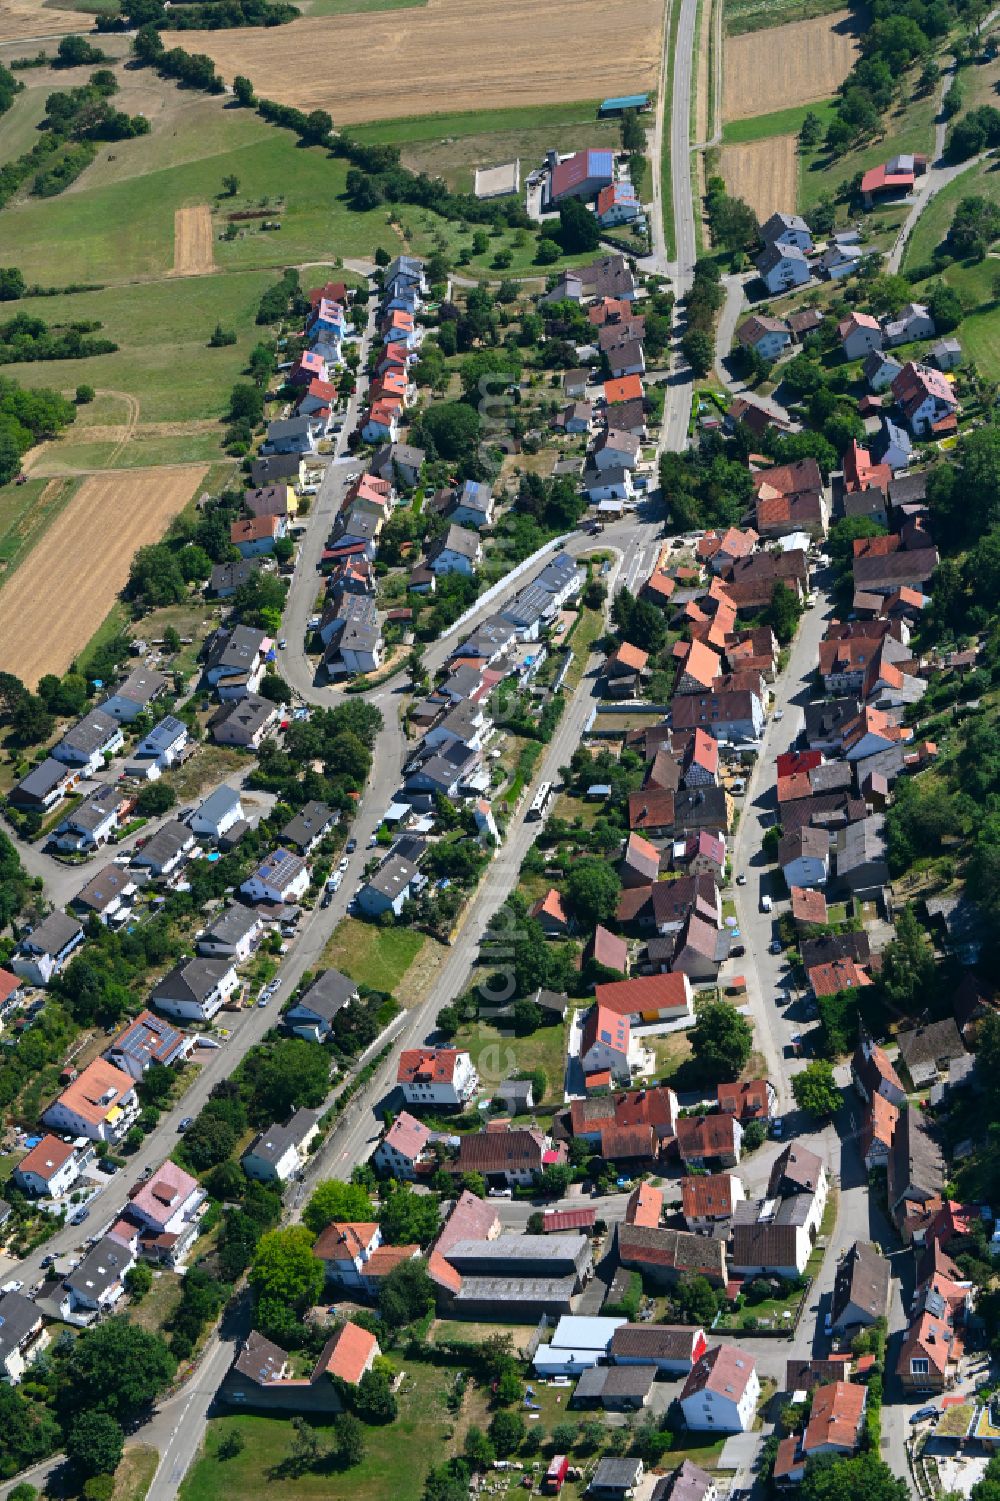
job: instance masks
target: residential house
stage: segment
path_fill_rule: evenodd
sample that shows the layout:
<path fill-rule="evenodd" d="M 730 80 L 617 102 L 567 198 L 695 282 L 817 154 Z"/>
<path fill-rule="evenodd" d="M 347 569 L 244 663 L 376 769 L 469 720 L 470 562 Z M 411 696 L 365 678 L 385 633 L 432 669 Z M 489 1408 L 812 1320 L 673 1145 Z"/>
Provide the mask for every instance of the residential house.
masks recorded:
<path fill-rule="evenodd" d="M 882 422 L 882 429 L 877 444 L 878 461 L 895 475 L 899 471 L 907 468 L 912 458 L 912 442 L 909 435 L 903 427 L 884 415 Z M 890 490 L 895 488 L 890 484 Z"/>
<path fill-rule="evenodd" d="M 644 1465 L 642 1459 L 628 1458 L 624 1459 L 605 1457 L 598 1462 L 587 1488 L 587 1494 L 603 1501 L 629 1501 L 636 1496 L 644 1476 Z"/>
<path fill-rule="evenodd" d="M 145 1009 L 118 1033 L 102 1055 L 108 1062 L 137 1081 L 141 1080 L 154 1065 L 163 1068 L 172 1068 L 186 1060 L 193 1046 L 193 1038 L 173 1027 L 147 1009 Z"/>
<path fill-rule="evenodd" d="M 882 349 L 884 339 L 883 332 L 877 319 L 868 314 L 854 311 L 837 325 L 837 333 L 843 353 L 848 361 L 862 360 L 874 351 Z"/>
<path fill-rule="evenodd" d="M 138 743 L 125 769 L 126 775 L 149 781 L 156 780 L 166 770 L 182 761 L 190 743 L 190 735 L 187 725 L 172 715 L 167 715 Z"/>
<path fill-rule="evenodd" d="M 16 807 L 42 814 L 49 812 L 66 796 L 70 793 L 81 779 L 81 769 L 69 766 L 49 755 L 41 763 L 30 771 L 13 786 L 8 798 Z"/>
<path fill-rule="evenodd" d="M 938 341 L 929 352 L 929 356 L 940 371 L 948 371 L 959 367 L 962 361 L 962 349 L 958 340 L 954 338 L 945 338 Z"/>
<path fill-rule="evenodd" d="M 813 1244 L 806 1223 L 809 1205 L 806 1195 L 776 1201 L 762 1200 L 745 1202 L 737 1207 L 729 1256 L 729 1270 L 748 1280 L 758 1276 L 776 1276 L 788 1281 L 803 1276 Z"/>
<path fill-rule="evenodd" d="M 107 1233 L 63 1280 L 59 1314 L 65 1322 L 81 1326 L 91 1323 L 98 1314 L 110 1310 L 121 1298 L 124 1291 L 124 1278 L 136 1260 L 134 1249 L 115 1236 Z"/>
<path fill-rule="evenodd" d="M 105 759 L 112 756 L 124 745 L 124 737 L 117 719 L 102 709 L 93 709 L 76 723 L 52 749 L 51 755 L 57 760 L 79 769 L 82 775 L 91 776 L 105 765 Z"/>
<path fill-rule="evenodd" d="M 68 1084 L 41 1116 L 41 1120 L 55 1131 L 68 1133 L 111 1145 L 118 1144 L 138 1118 L 139 1108 L 133 1077 L 99 1057 L 93 1061 Z"/>
<path fill-rule="evenodd" d="M 173 876 L 190 857 L 195 845 L 195 835 L 187 826 L 175 820 L 171 820 L 161 826 L 142 847 L 133 854 L 131 865 L 140 869 L 149 871 L 153 877 L 161 879 Z"/>
<path fill-rule="evenodd" d="M 775 318 L 762 314 L 754 314 L 745 320 L 736 331 L 736 338 L 742 348 L 755 350 L 763 359 L 770 362 L 778 358 L 791 343 L 791 332 L 787 320 Z"/>
<path fill-rule="evenodd" d="M 386 912 L 392 912 L 398 919 L 405 904 L 425 882 L 416 867 L 400 856 L 390 855 L 360 889 L 357 898 L 360 909 L 371 917 L 379 917 Z"/>
<path fill-rule="evenodd" d="M 251 516 L 276 515 L 288 517 L 296 515 L 298 508 L 298 498 L 294 489 L 288 483 L 277 483 L 251 488 L 244 492 L 243 503 Z"/>
<path fill-rule="evenodd" d="M 245 816 L 239 790 L 224 784 L 217 788 L 197 806 L 187 819 L 188 826 L 198 835 L 210 837 L 216 843 L 236 824 L 244 820 Z"/>
<path fill-rule="evenodd" d="M 883 328 L 885 342 L 891 347 L 905 343 L 933 337 L 936 330 L 933 318 L 927 305 L 911 303 L 905 305 L 896 317 L 885 321 Z"/>
<path fill-rule="evenodd" d="M 774 1117 L 777 1100 L 776 1091 L 768 1079 L 760 1078 L 730 1083 L 718 1083 L 716 1087 L 719 1110 L 724 1113 L 733 1115 L 742 1123 L 751 1120 L 769 1121 Z"/>
<path fill-rule="evenodd" d="M 892 394 L 915 436 L 943 433 L 955 430 L 958 400 L 953 387 L 945 375 L 929 366 L 907 362 L 892 384 Z"/>
<path fill-rule="evenodd" d="M 230 1003 L 242 986 L 235 968 L 228 960 L 195 958 L 179 964 L 162 979 L 151 993 L 150 1000 L 152 1005 L 169 1016 L 182 1020 L 210 1021 L 222 1007 Z"/>
<path fill-rule="evenodd" d="M 37 986 L 46 987 L 54 976 L 61 973 L 72 954 L 84 940 L 84 931 L 80 923 L 63 912 L 55 910 L 23 936 L 13 956 L 8 962 L 13 973 Z"/>
<path fill-rule="evenodd" d="M 601 474 L 620 468 L 631 469 L 636 468 L 641 452 L 641 444 L 639 439 L 630 433 L 606 427 L 600 434 L 594 444 L 592 458 L 595 469 Z"/>
<path fill-rule="evenodd" d="M 889 1261 L 870 1243 L 858 1241 L 842 1257 L 837 1267 L 830 1312 L 831 1326 L 837 1333 L 844 1334 L 866 1327 L 887 1316 L 891 1271 Z"/>
<path fill-rule="evenodd" d="M 644 222 L 644 217 L 641 202 L 634 186 L 628 181 L 616 181 L 602 188 L 597 195 L 596 217 L 603 228 L 612 228 L 622 224 Z"/>
<path fill-rule="evenodd" d="M 733 1346 L 719 1345 L 708 1351 L 692 1369 L 681 1392 L 679 1400 L 685 1426 L 693 1431 L 746 1432 L 753 1426 L 760 1389 L 755 1362 L 751 1356 Z"/>
<path fill-rule="evenodd" d="M 320 841 L 338 821 L 338 814 L 326 804 L 315 800 L 310 800 L 301 809 L 282 829 L 279 836 L 283 845 L 291 846 L 300 856 L 304 857 L 311 853 Z"/>
<path fill-rule="evenodd" d="M 789 889 L 791 905 L 791 914 L 797 928 L 800 932 L 827 925 L 829 918 L 828 906 L 825 895 L 821 891 L 807 889 L 792 885 Z"/>
<path fill-rule="evenodd" d="M 868 1037 L 863 1035 L 853 1056 L 851 1068 L 855 1088 L 864 1100 L 869 1101 L 878 1096 L 886 1100 L 897 1108 L 905 1104 L 906 1091 L 893 1065 L 885 1051 Z"/>
<path fill-rule="evenodd" d="M 806 825 L 795 831 L 783 835 L 778 848 L 778 861 L 788 886 L 805 888 L 825 885 L 830 873 L 830 834 L 824 829 Z"/>
<path fill-rule="evenodd" d="M 541 1171 L 551 1150 L 549 1141 L 541 1131 L 530 1128 L 509 1128 L 483 1131 L 460 1137 L 458 1156 L 450 1165 L 458 1174 L 479 1173 L 490 1185 L 529 1186 Z M 448 1259 L 453 1259 L 449 1250 Z"/>
<path fill-rule="evenodd" d="M 230 628 L 220 627 L 207 641 L 205 651 L 205 678 L 210 687 L 214 688 L 222 701 L 242 699 L 251 694 L 255 694 L 263 677 L 267 661 L 272 652 L 272 642 L 263 632 L 241 624 Z"/>
<path fill-rule="evenodd" d="M 945 1165 L 941 1149 L 928 1124 L 919 1111 L 904 1106 L 900 1111 L 887 1167 L 887 1187 L 889 1211 L 904 1241 L 922 1243 L 927 1225 L 940 1205 L 945 1182 Z"/>
<path fill-rule="evenodd" d="M 413 1106 L 443 1107 L 464 1107 L 476 1094 L 481 1084 L 468 1052 L 460 1049 L 424 1047 L 404 1050 L 400 1056 L 396 1080 L 406 1104 Z"/>
<path fill-rule="evenodd" d="M 900 1059 L 914 1087 L 919 1090 L 934 1083 L 942 1076 L 947 1076 L 951 1062 L 965 1055 L 964 1043 L 955 1021 L 951 1017 L 940 1021 L 902 1030 L 897 1035 Z"/>
<path fill-rule="evenodd" d="M 377 451 L 370 465 L 370 471 L 384 480 L 394 483 L 399 482 L 408 487 L 415 486 L 418 482 L 425 457 L 424 450 L 412 445 L 397 442 L 385 446 Z"/>
<path fill-rule="evenodd" d="M 316 1111 L 301 1109 L 294 1112 L 286 1124 L 274 1123 L 259 1134 L 245 1151 L 240 1162 L 248 1177 L 261 1181 L 284 1182 L 299 1174 L 307 1158 L 310 1148 L 319 1136 L 319 1115 Z"/>
<path fill-rule="evenodd" d="M 284 1024 L 297 1036 L 310 1041 L 325 1042 L 330 1038 L 336 1016 L 346 1007 L 354 1003 L 358 997 L 358 985 L 338 970 L 330 968 L 322 971 L 296 1000 L 283 1017 Z"/>
<path fill-rule="evenodd" d="M 244 559 L 274 553 L 275 542 L 287 535 L 287 516 L 266 514 L 239 519 L 230 525 L 230 541 Z"/>
<path fill-rule="evenodd" d="M 822 271 L 833 281 L 838 281 L 860 270 L 865 254 L 863 248 L 856 244 L 841 244 L 833 243 L 820 255 L 819 264 Z"/>
<path fill-rule="evenodd" d="M 681 1209 L 687 1229 L 698 1234 L 715 1234 L 717 1226 L 727 1226 L 732 1219 L 736 1206 L 746 1198 L 743 1182 L 737 1175 L 729 1173 L 713 1173 L 681 1178 Z"/>
<path fill-rule="evenodd" d="M 278 721 L 277 707 L 273 702 L 254 693 L 250 693 L 238 702 L 225 702 L 208 722 L 215 743 L 244 749 L 257 750 Z"/>
<path fill-rule="evenodd" d="M 198 1235 L 200 1220 L 207 1203 L 207 1192 L 195 1178 L 168 1159 L 155 1169 L 147 1181 L 136 1186 L 131 1193 L 127 1209 L 127 1217 L 140 1226 L 139 1249 L 142 1255 L 175 1268 L 184 1262 L 185 1257 Z"/>
<path fill-rule="evenodd" d="M 645 885 L 658 880 L 660 865 L 660 854 L 654 845 L 637 833 L 633 832 L 629 835 L 621 861 L 618 868 L 622 886 L 626 888 Z"/>
<path fill-rule="evenodd" d="M 761 224 L 759 229 L 760 237 L 764 244 L 793 245 L 806 253 L 813 250 L 813 238 L 807 222 L 800 215 L 776 212 Z"/>
<path fill-rule="evenodd" d="M 297 417 L 272 421 L 268 427 L 262 455 L 291 455 L 302 456 L 316 453 L 324 425 L 315 415 Z"/>
<path fill-rule="evenodd" d="M 420 1166 L 429 1160 L 428 1146 L 432 1137 L 431 1131 L 406 1111 L 401 1111 L 377 1146 L 372 1158 L 376 1170 L 399 1180 L 414 1181 Z"/>
<path fill-rule="evenodd" d="M 738 1165 L 741 1156 L 743 1129 L 739 1121 L 730 1114 L 702 1114 L 678 1119 L 676 1126 L 676 1139 L 681 1160 L 689 1167 L 704 1167 L 711 1162 L 724 1168 Z"/>
<path fill-rule="evenodd" d="M 585 1075 L 607 1072 L 616 1080 L 628 1083 L 631 1077 L 631 1042 L 629 1017 L 612 1011 L 598 1002 L 587 1012 L 581 1033 L 580 1058 Z M 597 986 L 598 991 L 605 987 Z"/>
<path fill-rule="evenodd" d="M 127 916 L 131 908 L 131 900 L 136 891 L 136 886 L 128 870 L 116 865 L 108 865 L 96 874 L 73 898 L 71 904 L 76 914 L 82 917 L 95 916 L 102 924 L 118 926 Z"/>
<path fill-rule="evenodd" d="M 863 374 L 869 389 L 874 392 L 880 392 L 887 389 L 902 369 L 901 362 L 880 348 L 876 348 L 869 353 L 863 363 Z"/>
<path fill-rule="evenodd" d="M 148 712 L 151 706 L 168 688 L 168 678 L 162 673 L 144 666 L 134 668 L 100 705 L 102 712 L 122 722 L 129 723 L 142 713 Z"/>
<path fill-rule="evenodd" d="M 813 1235 L 818 1234 L 828 1194 L 829 1183 L 825 1168 L 820 1158 L 796 1140 L 786 1145 L 773 1164 L 768 1184 L 767 1195 L 769 1199 L 794 1197 L 800 1195 L 807 1196 L 809 1201 L 806 1227 Z"/>
<path fill-rule="evenodd" d="M 455 525 L 465 527 L 473 527 L 479 530 L 489 527 L 493 520 L 494 499 L 489 485 L 467 479 L 456 492 L 449 516 L 450 521 Z"/>
<path fill-rule="evenodd" d="M 43 1324 L 42 1314 L 31 1299 L 17 1291 L 10 1291 L 0 1296 L 0 1379 L 12 1386 L 19 1384 L 34 1361 L 49 1344 L 49 1335 Z"/>
<path fill-rule="evenodd" d="M 124 797 L 119 787 L 112 785 L 102 785 L 90 794 L 59 823 L 55 831 L 54 842 L 59 849 L 74 852 L 90 852 L 103 846 L 118 833 L 123 813 L 132 806 L 131 799 Z"/>
<path fill-rule="evenodd" d="M 810 267 L 805 254 L 797 245 L 773 243 L 767 246 L 755 262 L 757 270 L 770 295 L 779 295 L 807 283 L 810 278 Z"/>
<path fill-rule="evenodd" d="M 764 707 L 759 696 L 751 690 L 721 690 L 708 694 L 690 694 L 678 696 L 672 703 L 672 723 L 675 730 L 688 730 L 703 729 L 717 740 L 738 744 L 760 740 L 766 723 Z"/>
<path fill-rule="evenodd" d="M 257 947 L 263 935 L 264 921 L 255 908 L 232 902 L 199 934 L 196 944 L 199 954 L 208 957 L 229 959 L 236 963 L 245 963 Z"/>
<path fill-rule="evenodd" d="M 22 1192 L 31 1198 L 60 1198 L 71 1191 L 82 1171 L 92 1161 L 93 1149 L 86 1139 L 67 1140 L 47 1133 L 18 1162 L 12 1174 L 12 1181 Z"/>
<path fill-rule="evenodd" d="M 452 524 L 445 535 L 431 546 L 427 556 L 428 566 L 437 577 L 456 571 L 470 577 L 482 560 L 482 546 L 478 532 Z"/>
<path fill-rule="evenodd" d="M 867 1170 L 887 1169 L 894 1135 L 899 1116 L 899 1108 L 882 1095 L 875 1093 L 863 1108 L 859 1138 L 859 1146 Z"/>
<path fill-rule="evenodd" d="M 298 902 L 308 889 L 310 882 L 310 869 L 301 857 L 279 846 L 263 859 L 248 879 L 242 883 L 240 890 L 254 903 L 288 904 Z"/>

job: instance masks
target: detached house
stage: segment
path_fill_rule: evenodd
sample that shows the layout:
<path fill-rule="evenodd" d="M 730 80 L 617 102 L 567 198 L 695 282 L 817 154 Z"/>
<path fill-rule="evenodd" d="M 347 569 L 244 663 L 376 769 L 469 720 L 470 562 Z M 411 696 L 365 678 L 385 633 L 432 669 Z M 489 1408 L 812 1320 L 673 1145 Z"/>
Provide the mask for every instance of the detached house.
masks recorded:
<path fill-rule="evenodd" d="M 168 686 L 168 679 L 164 674 L 146 667 L 138 667 L 132 671 L 100 705 L 101 711 L 120 721 L 129 723 L 140 714 L 148 711 L 151 704 L 165 692 Z"/>
<path fill-rule="evenodd" d="M 167 1015 L 178 1019 L 208 1021 L 234 997 L 240 988 L 241 983 L 232 964 L 225 960 L 202 959 L 198 958 L 180 964 L 160 981 L 150 996 L 152 1005 Z"/>
<path fill-rule="evenodd" d="M 447 1048 L 417 1048 L 402 1051 L 399 1061 L 396 1081 L 406 1103 L 413 1106 L 421 1105 L 455 1107 L 465 1106 L 479 1090 L 479 1079 L 467 1051 Z"/>
<path fill-rule="evenodd" d="M 298 902 L 308 889 L 310 882 L 309 868 L 302 858 L 283 848 L 279 847 L 262 860 L 250 877 L 242 885 L 240 889 L 253 903 L 289 904 Z"/>
<path fill-rule="evenodd" d="M 75 724 L 53 748 L 51 753 L 54 758 L 78 769 L 85 776 L 90 776 L 102 768 L 106 758 L 115 754 L 124 745 L 124 737 L 118 721 L 110 714 L 100 709 L 94 709 Z"/>
<path fill-rule="evenodd" d="M 71 904 L 75 911 L 82 916 L 94 915 L 104 924 L 122 922 L 130 910 L 131 898 L 135 895 L 136 887 L 128 871 L 114 865 L 108 865 L 101 870 L 75 896 Z"/>
<path fill-rule="evenodd" d="M 295 1112 L 285 1125 L 274 1123 L 256 1137 L 241 1159 L 241 1165 L 248 1176 L 259 1181 L 285 1182 L 299 1173 L 307 1157 L 309 1148 L 319 1135 L 319 1115 L 315 1111 L 300 1109 Z"/>
<path fill-rule="evenodd" d="M 775 212 L 761 224 L 759 229 L 760 237 L 765 245 L 794 246 L 804 252 L 810 252 L 813 248 L 813 238 L 807 222 L 800 215 Z"/>
<path fill-rule="evenodd" d="M 287 535 L 287 518 L 282 515 L 260 515 L 238 520 L 232 523 L 230 529 L 230 540 L 244 558 L 273 553 L 275 542 Z"/>
<path fill-rule="evenodd" d="M 706 1114 L 681 1118 L 676 1122 L 676 1139 L 681 1160 L 689 1167 L 704 1167 L 711 1162 L 726 1168 L 738 1165 L 741 1155 L 743 1129 L 736 1117 L 728 1114 Z"/>
<path fill-rule="evenodd" d="M 152 1066 L 173 1067 L 183 1062 L 191 1051 L 193 1039 L 156 1016 L 150 1010 L 144 1010 L 119 1033 L 105 1051 L 104 1056 L 109 1062 L 137 1081 L 142 1079 Z"/>
<path fill-rule="evenodd" d="M 309 1041 L 326 1042 L 331 1035 L 334 1021 L 339 1012 L 356 1001 L 358 997 L 357 983 L 333 968 L 321 972 L 284 1015 L 284 1024 L 297 1036 Z"/>
<path fill-rule="evenodd" d="M 23 937 L 9 964 L 15 974 L 37 986 L 46 987 L 54 976 L 61 972 L 72 954 L 85 938 L 81 924 L 58 910 L 52 912 L 30 932 Z"/>
<path fill-rule="evenodd" d="M 915 436 L 955 431 L 958 399 L 952 386 L 945 375 L 929 366 L 908 362 L 891 384 L 892 394 Z"/>
<path fill-rule="evenodd" d="M 778 358 L 792 342 L 791 331 L 786 321 L 761 314 L 755 314 L 744 321 L 736 331 L 737 340 L 742 348 L 755 350 L 762 358 L 770 362 Z"/>
<path fill-rule="evenodd" d="M 767 246 L 755 262 L 758 273 L 769 293 L 777 295 L 807 283 L 810 278 L 810 269 L 806 254 L 797 246 L 774 243 Z"/>
<path fill-rule="evenodd" d="M 760 1384 L 753 1358 L 734 1346 L 720 1345 L 708 1351 L 693 1368 L 686 1381 L 679 1399 L 686 1427 L 695 1431 L 746 1432 L 752 1427 L 760 1394 Z"/>
<path fill-rule="evenodd" d="M 418 1167 L 427 1159 L 428 1146 L 432 1135 L 431 1131 L 406 1111 L 401 1111 L 375 1150 L 372 1160 L 377 1170 L 399 1180 L 412 1181 L 416 1180 Z"/>
<path fill-rule="evenodd" d="M 428 553 L 428 566 L 437 577 L 456 571 L 471 577 L 482 560 L 482 545 L 477 532 L 452 524 L 443 538 L 434 543 Z"/>
<path fill-rule="evenodd" d="M 226 958 L 236 963 L 246 962 L 257 947 L 263 935 L 264 921 L 255 908 L 233 902 L 214 918 L 198 937 L 196 945 L 199 953 L 207 957 Z"/>
<path fill-rule="evenodd" d="M 231 629 L 219 628 L 206 644 L 205 677 L 208 684 L 217 691 L 220 700 L 238 700 L 256 692 L 263 677 L 266 663 L 272 651 L 272 642 L 263 632 L 243 625 L 237 625 Z"/>
<path fill-rule="evenodd" d="M 878 320 L 870 315 L 854 311 L 837 325 L 837 333 L 845 358 L 850 361 L 863 359 L 874 351 L 881 350 L 883 343 L 883 332 Z"/>
<path fill-rule="evenodd" d="M 53 1130 L 115 1145 L 121 1141 L 138 1118 L 139 1105 L 132 1076 L 100 1058 L 93 1061 L 72 1081 L 42 1114 L 41 1120 Z"/>
<path fill-rule="evenodd" d="M 158 779 L 162 772 L 179 763 L 183 758 L 190 741 L 188 726 L 172 715 L 167 715 L 140 741 L 125 769 L 127 775 L 150 781 Z"/>

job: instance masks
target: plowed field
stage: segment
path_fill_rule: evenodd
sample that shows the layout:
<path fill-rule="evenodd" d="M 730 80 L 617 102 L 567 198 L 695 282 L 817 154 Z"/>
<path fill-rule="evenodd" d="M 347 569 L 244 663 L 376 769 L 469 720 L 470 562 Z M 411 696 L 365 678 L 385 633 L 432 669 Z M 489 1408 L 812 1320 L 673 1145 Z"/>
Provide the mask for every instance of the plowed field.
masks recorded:
<path fill-rule="evenodd" d="M 303 109 L 327 108 L 338 125 L 447 111 L 483 110 L 599 98 L 614 94 L 657 90 L 662 0 L 635 0 L 625 7 L 600 4 L 597 0 L 512 0 L 501 6 L 493 0 L 430 0 L 426 7 L 353 15 L 307 18 L 287 26 L 198 33 L 198 48 L 212 56 L 227 83 L 238 73 L 249 77 L 263 96 Z"/>
<path fill-rule="evenodd" d="M 32 689 L 45 673 L 62 674 L 100 626 L 127 579 L 132 558 L 139 547 L 160 540 L 170 520 L 183 509 L 203 479 L 205 466 L 152 468 L 136 473 L 104 473 L 90 476 L 0 592 L 0 669 L 15 673 Z"/>

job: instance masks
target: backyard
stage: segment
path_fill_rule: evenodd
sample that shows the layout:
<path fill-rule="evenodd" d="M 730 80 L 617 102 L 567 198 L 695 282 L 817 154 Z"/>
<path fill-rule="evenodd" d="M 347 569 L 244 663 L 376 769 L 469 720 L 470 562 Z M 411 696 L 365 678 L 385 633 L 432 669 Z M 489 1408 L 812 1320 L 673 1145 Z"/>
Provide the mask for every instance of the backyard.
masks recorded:
<path fill-rule="evenodd" d="M 401 1005 L 410 1006 L 417 1002 L 432 970 L 444 955 L 444 947 L 413 928 L 383 927 L 346 917 L 334 931 L 323 953 L 322 965 L 335 967 L 353 979 L 374 989 L 393 994 Z"/>
<path fill-rule="evenodd" d="M 527 1036 L 516 1037 L 512 1029 L 502 1031 L 487 1022 L 477 1020 L 461 1027 L 451 1045 L 468 1050 L 486 1090 L 519 1073 L 540 1069 L 545 1073 L 547 1084 L 544 1100 L 549 1105 L 562 1102 L 566 1039 L 564 1025 L 560 1023 L 540 1026 L 535 1032 Z"/>

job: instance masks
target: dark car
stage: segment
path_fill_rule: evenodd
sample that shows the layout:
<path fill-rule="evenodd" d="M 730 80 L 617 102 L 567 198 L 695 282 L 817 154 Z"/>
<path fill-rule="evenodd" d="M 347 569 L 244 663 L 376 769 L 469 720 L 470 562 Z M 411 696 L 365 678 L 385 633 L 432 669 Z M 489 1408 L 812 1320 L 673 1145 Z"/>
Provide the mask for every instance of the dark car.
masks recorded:
<path fill-rule="evenodd" d="M 179 1132 L 183 1132 L 187 1130 L 193 1122 L 194 1117 L 187 1116 L 180 1121 L 177 1129 Z"/>
<path fill-rule="evenodd" d="M 70 1220 L 70 1224 L 75 1226 L 82 1225 L 89 1217 L 90 1210 L 86 1208 L 81 1208 L 74 1213 Z"/>
<path fill-rule="evenodd" d="M 347 840 L 345 847 L 345 850 L 348 855 L 353 854 L 357 848 L 357 842 L 356 838 L 352 837 Z"/>

